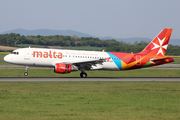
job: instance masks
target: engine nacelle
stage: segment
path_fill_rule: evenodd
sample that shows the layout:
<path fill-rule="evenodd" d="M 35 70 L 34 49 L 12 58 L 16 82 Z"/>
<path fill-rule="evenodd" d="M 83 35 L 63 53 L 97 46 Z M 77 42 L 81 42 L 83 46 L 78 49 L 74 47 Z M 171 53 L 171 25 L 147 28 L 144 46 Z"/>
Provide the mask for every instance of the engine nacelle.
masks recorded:
<path fill-rule="evenodd" d="M 79 69 L 77 67 L 71 64 L 68 64 L 58 63 L 55 65 L 54 72 L 57 73 L 66 74 L 71 72 L 72 71 L 76 71 Z"/>

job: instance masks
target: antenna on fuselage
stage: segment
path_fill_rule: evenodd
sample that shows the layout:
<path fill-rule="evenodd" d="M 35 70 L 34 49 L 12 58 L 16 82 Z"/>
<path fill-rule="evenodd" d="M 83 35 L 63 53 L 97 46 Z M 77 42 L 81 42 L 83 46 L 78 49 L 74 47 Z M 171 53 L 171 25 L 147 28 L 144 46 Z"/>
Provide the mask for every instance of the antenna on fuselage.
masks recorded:
<path fill-rule="evenodd" d="M 31 48 L 31 46 L 28 47 Z"/>

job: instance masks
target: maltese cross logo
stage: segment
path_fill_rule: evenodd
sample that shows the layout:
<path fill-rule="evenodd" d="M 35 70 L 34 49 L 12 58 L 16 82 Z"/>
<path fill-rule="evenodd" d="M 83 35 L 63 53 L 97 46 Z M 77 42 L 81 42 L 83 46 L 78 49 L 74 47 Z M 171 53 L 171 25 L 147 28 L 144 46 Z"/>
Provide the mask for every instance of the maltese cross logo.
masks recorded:
<path fill-rule="evenodd" d="M 154 46 L 151 50 L 159 48 L 159 50 L 157 54 L 157 56 L 160 52 L 164 57 L 164 54 L 167 48 L 168 44 L 164 45 L 164 42 L 166 37 L 162 39 L 162 40 L 157 37 L 159 42 L 159 44 L 157 44 L 153 42 L 151 42 L 155 45 Z M 164 51 L 164 52 L 163 53 L 163 51 Z"/>

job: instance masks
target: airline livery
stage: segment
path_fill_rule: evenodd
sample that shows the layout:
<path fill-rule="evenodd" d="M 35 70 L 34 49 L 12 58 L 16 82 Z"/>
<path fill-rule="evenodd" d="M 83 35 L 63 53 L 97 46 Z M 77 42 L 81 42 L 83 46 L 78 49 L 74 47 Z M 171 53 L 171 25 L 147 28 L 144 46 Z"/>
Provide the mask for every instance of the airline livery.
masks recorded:
<path fill-rule="evenodd" d="M 35 66 L 52 67 L 54 68 L 54 72 L 62 74 L 66 74 L 71 72 L 74 71 L 80 70 L 81 71 L 80 76 L 83 77 L 88 77 L 84 70 L 127 70 L 136 69 L 154 66 L 172 62 L 174 61 L 173 58 L 167 57 L 165 57 L 165 53 L 169 42 L 172 31 L 172 29 L 166 28 L 165 27 L 149 44 L 145 49 L 138 53 L 131 53 L 111 52 L 107 52 L 101 51 L 103 52 L 91 51 L 69 50 L 54 49 L 32 48 L 22 48 L 15 50 L 10 54 L 6 55 L 4 58 L 5 61 L 13 64 L 22 65 L 26 66 L 26 71 L 24 74 L 26 77 L 28 74 L 28 70 L 29 66 Z"/>

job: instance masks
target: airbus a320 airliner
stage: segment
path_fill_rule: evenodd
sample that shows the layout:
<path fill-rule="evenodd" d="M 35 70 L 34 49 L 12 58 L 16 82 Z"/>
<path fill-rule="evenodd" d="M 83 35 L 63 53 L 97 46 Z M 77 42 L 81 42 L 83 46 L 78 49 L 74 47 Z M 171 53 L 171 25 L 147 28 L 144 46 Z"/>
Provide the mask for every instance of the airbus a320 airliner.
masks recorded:
<path fill-rule="evenodd" d="M 106 52 L 102 51 L 102 52 L 93 51 L 71 50 L 52 49 L 32 48 L 22 48 L 15 50 L 10 54 L 6 55 L 4 58 L 5 61 L 13 64 L 22 65 L 26 66 L 26 71 L 24 74 L 26 77 L 28 74 L 28 70 L 29 66 L 35 66 L 52 67 L 54 68 L 54 72 L 62 74 L 66 74 L 71 72 L 74 71 L 80 70 L 81 71 L 80 76 L 83 77 L 88 77 L 84 70 L 127 70 L 136 69 L 154 66 L 172 62 L 174 61 L 173 58 L 167 57 L 165 57 L 165 53 L 169 42 L 172 31 L 172 29 L 166 28 L 165 28 L 149 43 L 145 49 L 138 53 L 133 54 L 133 53 L 110 52 Z"/>

